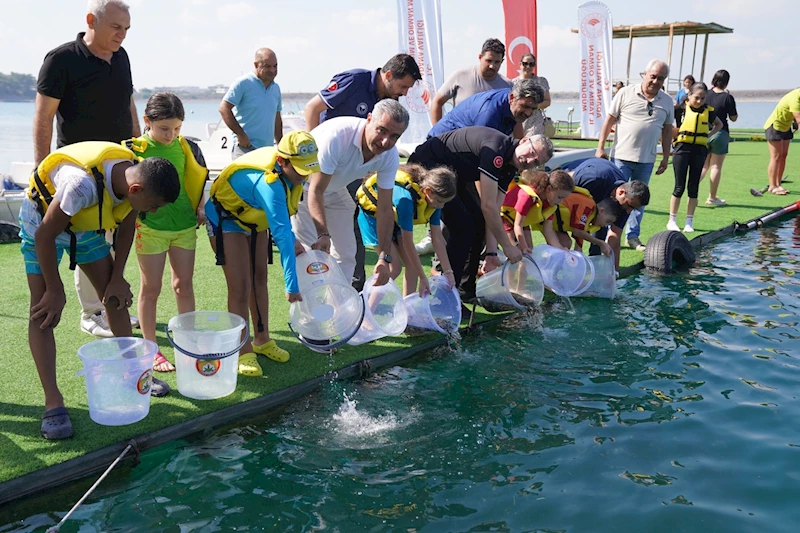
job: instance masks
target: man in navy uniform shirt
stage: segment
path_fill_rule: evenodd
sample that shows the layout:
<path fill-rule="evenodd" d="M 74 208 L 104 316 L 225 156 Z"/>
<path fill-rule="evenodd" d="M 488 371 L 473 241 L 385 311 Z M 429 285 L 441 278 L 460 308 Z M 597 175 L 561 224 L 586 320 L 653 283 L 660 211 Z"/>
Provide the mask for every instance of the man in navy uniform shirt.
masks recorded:
<path fill-rule="evenodd" d="M 469 256 L 468 279 L 460 286 L 467 297 L 474 297 L 480 254 L 469 254 L 472 249 L 482 250 L 485 236 L 487 248 L 486 271 L 499 267 L 496 250 L 498 243 L 512 264 L 523 259 L 520 250 L 511 243 L 503 228 L 500 209 L 506 190 L 517 172 L 545 163 L 552 157 L 553 146 L 545 136 L 519 140 L 482 125 L 453 130 L 428 139 L 415 150 L 407 161 L 429 168 L 448 166 L 456 172 L 458 179 L 457 196 L 443 206 L 442 219 L 449 229 L 447 251 L 457 284 L 460 284 Z"/>
<path fill-rule="evenodd" d="M 329 84 L 310 100 L 305 106 L 304 113 L 308 132 L 329 118 L 341 116 L 352 116 L 365 119 L 380 99 L 389 98 L 396 100 L 405 95 L 421 76 L 418 65 L 412 56 L 405 54 L 396 54 L 382 68 L 373 71 L 362 69 L 354 69 L 334 75 Z"/>
<path fill-rule="evenodd" d="M 562 169 L 569 171 L 573 177 L 576 186 L 586 189 L 592 196 L 593 200 L 597 203 L 608 197 L 615 198 L 626 212 L 625 217 L 619 218 L 608 228 L 601 228 L 595 235 L 598 239 L 605 240 L 613 250 L 615 259 L 615 268 L 619 269 L 620 243 L 623 229 L 632 211 L 641 208 L 649 204 L 650 194 L 648 185 L 642 181 L 637 180 L 627 181 L 621 170 L 611 161 L 601 158 L 591 158 L 583 160 L 575 161 L 562 166 Z M 601 252 L 596 245 L 591 245 L 590 250 L 590 255 L 597 255 Z"/>
<path fill-rule="evenodd" d="M 516 138 L 523 138 L 522 123 L 531 116 L 533 112 L 544 99 L 544 90 L 534 79 L 520 79 L 515 81 L 511 89 L 500 89 L 483 92 L 470 96 L 446 115 L 443 119 L 436 123 L 428 133 L 429 138 L 456 129 L 471 126 L 486 126 L 497 130 L 507 135 L 514 133 Z"/>

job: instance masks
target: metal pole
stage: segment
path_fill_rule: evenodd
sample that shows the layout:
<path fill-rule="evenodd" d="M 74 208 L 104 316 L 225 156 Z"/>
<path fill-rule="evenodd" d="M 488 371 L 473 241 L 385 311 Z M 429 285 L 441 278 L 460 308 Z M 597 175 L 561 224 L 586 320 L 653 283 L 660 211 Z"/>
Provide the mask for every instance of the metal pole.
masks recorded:
<path fill-rule="evenodd" d="M 694 75 L 695 62 L 696 56 L 696 50 L 697 46 L 698 34 L 695 34 L 694 47 L 693 52 L 692 65 L 691 74 Z"/>
<path fill-rule="evenodd" d="M 706 32 L 705 38 L 703 52 L 701 68 L 700 79 L 699 81 L 702 81 L 704 77 L 704 74 L 706 62 L 707 48 L 709 38 L 709 34 L 707 33 Z"/>
<path fill-rule="evenodd" d="M 683 65 L 685 45 L 686 32 L 684 28 L 682 43 L 681 52 L 681 57 L 678 76 L 678 89 L 682 88 Z"/>
<path fill-rule="evenodd" d="M 672 72 L 671 65 L 672 53 L 673 35 L 674 25 L 670 24 L 669 36 L 668 43 L 668 53 L 667 51 L 668 62 L 667 63 L 669 72 Z M 666 82 L 667 84 L 666 90 L 669 91 L 670 80 L 668 75 Z"/>
<path fill-rule="evenodd" d="M 626 83 L 626 85 L 630 84 L 631 76 L 630 78 L 631 56 L 632 52 L 633 32 L 633 26 L 629 26 L 629 42 L 627 60 Z"/>

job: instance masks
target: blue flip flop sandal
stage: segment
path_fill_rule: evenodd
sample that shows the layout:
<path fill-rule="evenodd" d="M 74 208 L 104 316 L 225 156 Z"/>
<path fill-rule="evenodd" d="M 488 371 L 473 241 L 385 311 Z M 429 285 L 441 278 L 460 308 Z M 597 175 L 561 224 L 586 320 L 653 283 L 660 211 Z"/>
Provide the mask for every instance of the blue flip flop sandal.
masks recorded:
<path fill-rule="evenodd" d="M 73 429 L 69 414 L 69 410 L 63 406 L 48 410 L 42 415 L 41 434 L 45 439 L 52 440 L 57 440 L 69 438 L 73 436 Z"/>

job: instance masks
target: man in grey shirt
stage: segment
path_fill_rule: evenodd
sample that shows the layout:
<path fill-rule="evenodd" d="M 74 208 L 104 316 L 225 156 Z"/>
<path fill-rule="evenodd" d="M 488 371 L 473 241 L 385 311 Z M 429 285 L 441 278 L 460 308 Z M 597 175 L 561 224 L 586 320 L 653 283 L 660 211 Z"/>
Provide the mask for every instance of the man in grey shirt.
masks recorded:
<path fill-rule="evenodd" d="M 667 169 L 672 138 L 672 125 L 674 118 L 673 103 L 671 97 L 661 90 L 669 72 L 668 64 L 659 60 L 652 60 L 647 65 L 641 84 L 630 85 L 619 90 L 612 101 L 600 133 L 596 157 L 608 158 L 605 149 L 605 142 L 612 128 L 616 126 L 612 155 L 612 160 L 621 171 L 627 180 L 638 180 L 649 184 L 657 154 L 657 145 L 660 138 L 662 146 L 662 159 L 655 173 L 659 176 Z M 627 245 L 642 252 L 645 248 L 640 239 L 640 229 L 643 212 L 643 208 L 632 212 L 628 220 Z"/>
<path fill-rule="evenodd" d="M 431 104 L 431 121 L 434 126 L 442 118 L 444 104 L 452 99 L 453 107 L 474 94 L 494 89 L 503 89 L 510 88 L 512 84 L 510 80 L 499 73 L 505 54 L 505 47 L 501 41 L 492 38 L 484 41 L 479 58 L 479 65 L 454 72 L 438 90 Z"/>

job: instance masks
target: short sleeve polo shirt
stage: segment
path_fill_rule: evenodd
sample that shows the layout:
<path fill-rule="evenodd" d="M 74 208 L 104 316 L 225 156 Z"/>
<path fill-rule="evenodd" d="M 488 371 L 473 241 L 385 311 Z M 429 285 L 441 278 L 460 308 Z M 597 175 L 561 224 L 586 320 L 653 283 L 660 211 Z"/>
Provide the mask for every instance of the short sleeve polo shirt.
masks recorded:
<path fill-rule="evenodd" d="M 351 182 L 365 178 L 373 173 L 377 173 L 377 184 L 380 189 L 389 190 L 394 187 L 394 180 L 399 164 L 399 157 L 396 147 L 374 156 L 368 161 L 364 161 L 361 143 L 367 120 L 354 117 L 337 117 L 321 124 L 310 132 L 318 145 L 318 158 L 321 172 L 332 176 L 326 192 L 338 191 L 347 187 Z"/>
<path fill-rule="evenodd" d="M 111 61 L 107 62 L 91 53 L 83 40 L 85 33 L 79 33 L 76 40 L 62 45 L 52 50 L 46 56 L 38 76 L 37 89 L 39 94 L 60 100 L 57 112 L 57 147 L 61 147 L 81 141 L 96 140 L 120 142 L 133 136 L 133 122 L 130 109 L 130 104 L 133 88 L 129 57 L 122 47 L 112 55 Z"/>
<path fill-rule="evenodd" d="M 335 75 L 326 88 L 322 89 L 319 94 L 328 109 L 322 112 L 320 116 L 320 122 L 336 117 L 345 116 L 364 118 L 371 112 L 379 99 L 377 87 L 377 77 L 380 72 L 380 68 L 373 71 L 361 69 L 353 69 Z"/>
<path fill-rule="evenodd" d="M 237 79 L 229 89 L 223 99 L 234 106 L 234 115 L 236 120 L 245 132 L 255 148 L 269 147 L 274 145 L 276 114 L 282 110 L 282 98 L 280 86 L 273 81 L 269 86 L 265 87 L 263 82 L 252 71 Z"/>
<path fill-rule="evenodd" d="M 492 128 L 508 135 L 512 133 L 517 123 L 511 112 L 510 105 L 510 89 L 501 89 L 483 92 L 473 95 L 462 102 L 435 124 L 428 134 L 429 138 L 456 129 L 471 126 L 484 126 Z"/>
<path fill-rule="evenodd" d="M 573 177 L 576 186 L 581 187 L 589 191 L 596 204 L 607 198 L 611 197 L 615 189 L 626 182 L 625 177 L 617 166 L 612 162 L 608 160 L 600 158 L 591 158 L 586 160 L 582 163 L 574 170 Z M 614 225 L 621 228 L 625 226 L 629 215 L 626 214 L 623 218 L 617 219 Z"/>
<path fill-rule="evenodd" d="M 456 172 L 460 190 L 469 182 L 479 181 L 482 173 L 493 179 L 504 193 L 516 174 L 518 169 L 513 165 L 514 150 L 518 144 L 517 140 L 494 129 L 483 126 L 472 126 L 447 132 L 428 139 L 418 147 L 409 158 L 409 162 L 419 164 L 427 168 L 442 166 L 448 166 Z"/>

